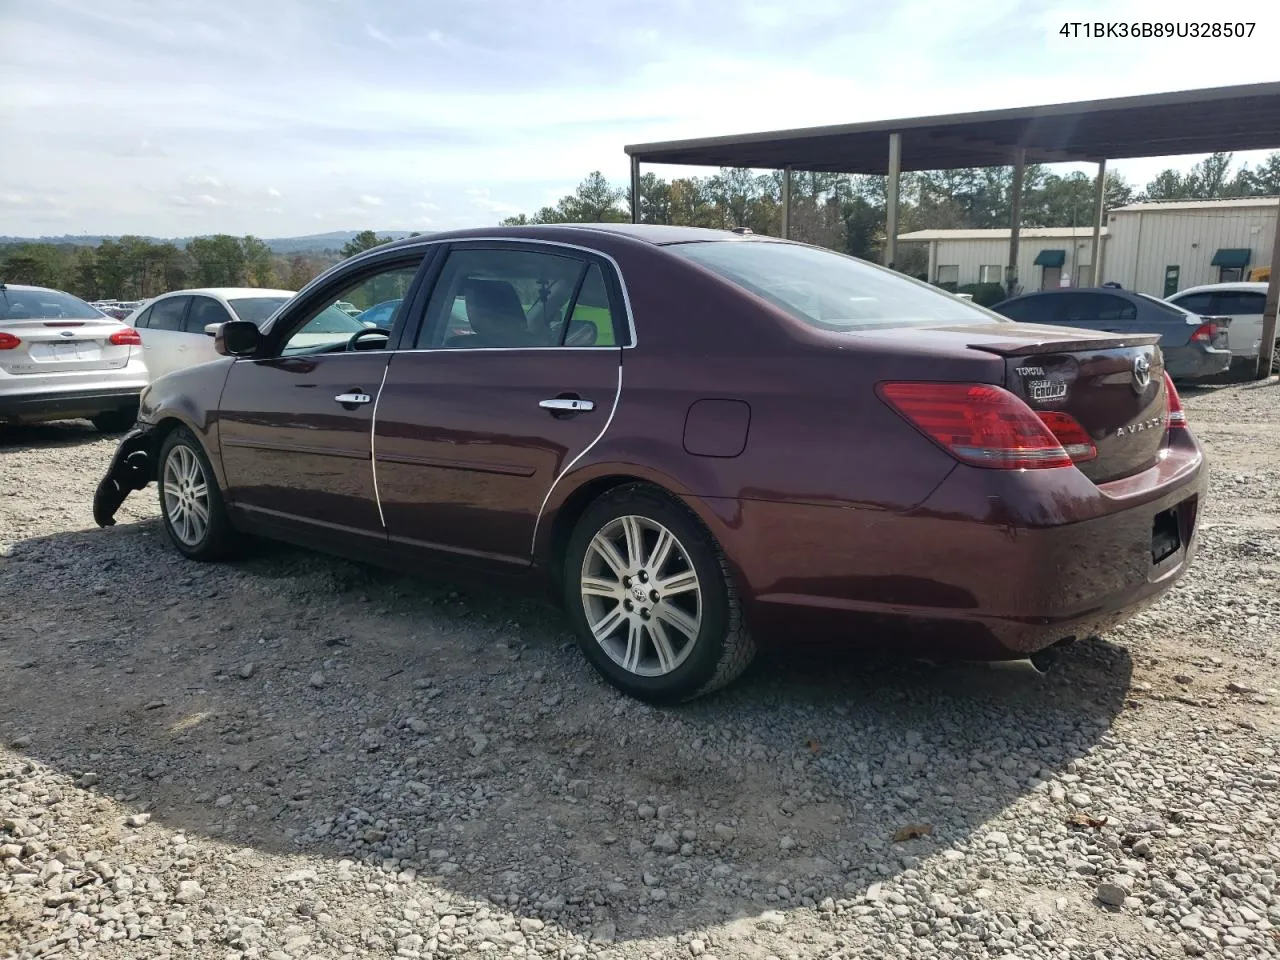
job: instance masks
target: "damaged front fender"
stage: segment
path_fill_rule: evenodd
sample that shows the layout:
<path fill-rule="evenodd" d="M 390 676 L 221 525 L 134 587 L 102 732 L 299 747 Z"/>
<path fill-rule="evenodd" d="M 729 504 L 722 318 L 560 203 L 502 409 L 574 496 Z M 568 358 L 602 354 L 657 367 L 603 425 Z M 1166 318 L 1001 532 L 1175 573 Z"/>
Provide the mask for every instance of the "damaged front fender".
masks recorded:
<path fill-rule="evenodd" d="M 123 437 L 104 477 L 97 486 L 93 503 L 94 520 L 101 527 L 107 527 L 115 524 L 114 515 L 131 491 L 142 489 L 155 479 L 155 468 L 154 427 L 140 424 Z"/>

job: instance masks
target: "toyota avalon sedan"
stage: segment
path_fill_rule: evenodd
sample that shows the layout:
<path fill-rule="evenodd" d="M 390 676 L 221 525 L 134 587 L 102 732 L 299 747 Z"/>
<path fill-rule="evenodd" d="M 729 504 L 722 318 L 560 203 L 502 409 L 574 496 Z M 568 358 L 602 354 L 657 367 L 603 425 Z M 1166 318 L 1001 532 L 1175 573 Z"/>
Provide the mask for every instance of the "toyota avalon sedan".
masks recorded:
<path fill-rule="evenodd" d="M 221 359 L 154 381 L 94 498 L 95 519 L 107 526 L 128 492 L 156 482 L 167 537 L 183 556 L 207 561 L 231 555 L 243 535 L 260 535 L 419 572 L 471 573 L 494 583 L 547 585 L 561 601 L 586 658 L 611 684 L 646 701 L 682 701 L 725 685 L 749 664 L 758 643 L 821 635 L 930 657 L 1021 659 L 1109 629 L 1166 591 L 1190 564 L 1208 473 L 1152 334 L 1117 335 L 1015 322 L 887 270 L 827 250 L 756 236 L 667 226 L 585 225 L 500 228 L 409 238 L 348 259 L 311 283 L 263 326 L 231 320 L 214 337 Z M 384 326 L 334 333 L 326 343 L 303 331 L 334 304 L 398 285 L 405 295 Z"/>

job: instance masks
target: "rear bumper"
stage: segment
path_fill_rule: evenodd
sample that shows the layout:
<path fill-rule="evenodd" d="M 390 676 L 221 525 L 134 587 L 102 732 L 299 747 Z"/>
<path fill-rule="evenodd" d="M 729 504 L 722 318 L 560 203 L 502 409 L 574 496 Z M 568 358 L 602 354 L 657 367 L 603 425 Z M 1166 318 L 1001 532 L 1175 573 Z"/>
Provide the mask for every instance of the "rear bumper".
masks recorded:
<path fill-rule="evenodd" d="M 905 514 L 891 514 L 867 509 L 744 501 L 710 505 L 721 521 L 712 526 L 738 567 L 753 629 L 770 638 L 839 638 L 919 656 L 994 660 L 1024 657 L 1068 638 L 1082 639 L 1110 629 L 1157 599 L 1186 571 L 1197 549 L 1197 520 L 1207 487 L 1207 471 L 1199 444 L 1183 430 L 1165 459 L 1147 472 L 1097 487 L 1074 468 L 1008 473 L 958 466 L 922 506 Z M 1152 550 L 1157 517 L 1162 525 L 1177 524 L 1179 546 L 1171 555 L 1154 562 Z"/>
<path fill-rule="evenodd" d="M 1229 349 L 1207 348 L 1196 345 L 1163 349 L 1166 370 L 1174 380 L 1193 380 L 1218 376 L 1230 368 L 1232 361 L 1232 354 Z"/>
<path fill-rule="evenodd" d="M 23 394 L 0 394 L 0 421 L 7 420 L 17 421 L 94 416 L 100 413 L 137 407 L 142 384 L 134 386 L 108 389 L 62 390 Z"/>

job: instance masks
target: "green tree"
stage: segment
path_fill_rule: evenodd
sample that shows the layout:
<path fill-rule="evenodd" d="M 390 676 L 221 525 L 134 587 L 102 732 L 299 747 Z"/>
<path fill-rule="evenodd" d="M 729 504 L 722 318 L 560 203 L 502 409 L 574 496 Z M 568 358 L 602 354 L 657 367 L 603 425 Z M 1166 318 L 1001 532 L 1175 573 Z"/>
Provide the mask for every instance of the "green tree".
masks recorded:
<path fill-rule="evenodd" d="M 97 252 L 92 248 L 85 247 L 77 251 L 73 279 L 69 289 L 78 296 L 88 300 L 95 300 L 103 297 L 99 274 L 99 269 Z"/>
<path fill-rule="evenodd" d="M 0 270 L 0 279 L 14 283 L 53 287 L 59 286 L 60 278 L 54 250 L 50 244 L 20 244 L 7 252 Z"/>
<path fill-rule="evenodd" d="M 319 273 L 319 269 L 314 262 L 305 257 L 299 255 L 292 258 L 288 276 L 288 288 L 296 291 L 300 290 Z"/>
<path fill-rule="evenodd" d="M 251 235 L 247 235 L 240 242 L 244 254 L 249 282 L 256 287 L 273 287 L 277 281 L 271 250 L 265 242 Z"/>
<path fill-rule="evenodd" d="M 187 251 L 193 261 L 193 282 L 200 287 L 217 287 L 236 286 L 242 283 L 246 264 L 244 251 L 238 238 L 230 235 L 221 234 L 212 236 L 194 238 L 188 244 Z"/>
<path fill-rule="evenodd" d="M 360 232 L 343 246 L 340 251 L 341 257 L 345 259 L 385 243 L 390 242 L 390 238 L 377 236 L 373 230 L 365 230 Z"/>

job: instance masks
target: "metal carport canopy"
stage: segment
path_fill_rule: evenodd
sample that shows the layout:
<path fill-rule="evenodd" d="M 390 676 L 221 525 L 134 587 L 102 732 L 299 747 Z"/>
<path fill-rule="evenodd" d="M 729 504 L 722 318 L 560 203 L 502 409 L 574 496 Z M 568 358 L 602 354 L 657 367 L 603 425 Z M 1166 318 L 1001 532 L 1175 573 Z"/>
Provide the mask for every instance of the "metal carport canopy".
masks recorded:
<path fill-rule="evenodd" d="M 700 166 L 715 166 L 873 174 L 888 173 L 890 133 L 901 136 L 901 172 L 1010 165 L 1014 150 L 1024 149 L 1026 163 L 1093 162 L 1118 159 L 1274 148 L 1280 147 L 1280 81 L 1108 99 L 906 119 L 816 127 L 625 146 L 625 152 L 638 162 Z"/>

